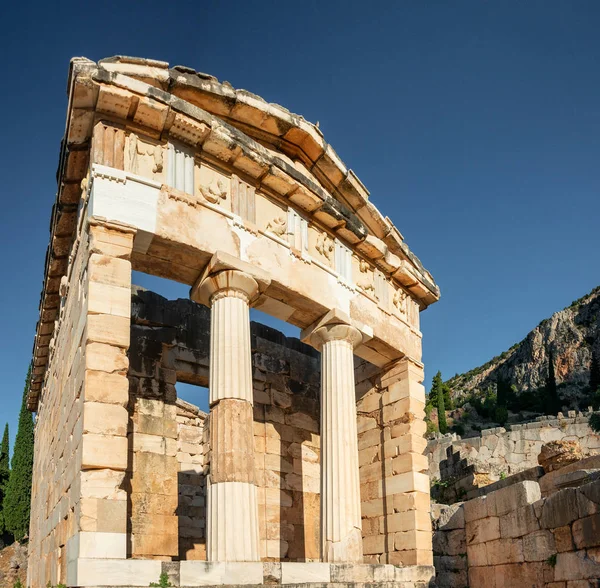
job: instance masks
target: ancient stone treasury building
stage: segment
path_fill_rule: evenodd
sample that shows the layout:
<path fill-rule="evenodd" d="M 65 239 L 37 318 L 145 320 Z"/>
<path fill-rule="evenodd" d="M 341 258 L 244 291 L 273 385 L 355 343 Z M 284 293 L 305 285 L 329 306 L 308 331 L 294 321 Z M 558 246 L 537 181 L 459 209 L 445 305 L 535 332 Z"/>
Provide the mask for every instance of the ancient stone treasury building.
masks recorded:
<path fill-rule="evenodd" d="M 149 60 L 119 57 L 94 62 L 81 58 L 72 59 L 68 83 L 68 110 L 34 352 L 34 372 L 28 405 L 37 415 L 29 565 L 29 586 L 148 586 L 166 572 L 173 586 L 356 583 L 417 587 L 428 585 L 433 575 L 428 466 L 425 455 L 424 393 L 419 312 L 439 298 L 439 289 L 393 225 L 370 201 L 368 191 L 328 145 L 317 127 L 279 106 L 192 69 Z M 190 285 L 190 300 L 171 301 L 132 286 L 132 269 Z M 301 342 L 249 320 L 251 307 L 301 328 Z M 209 387 L 209 414 L 177 397 L 177 382 Z"/>

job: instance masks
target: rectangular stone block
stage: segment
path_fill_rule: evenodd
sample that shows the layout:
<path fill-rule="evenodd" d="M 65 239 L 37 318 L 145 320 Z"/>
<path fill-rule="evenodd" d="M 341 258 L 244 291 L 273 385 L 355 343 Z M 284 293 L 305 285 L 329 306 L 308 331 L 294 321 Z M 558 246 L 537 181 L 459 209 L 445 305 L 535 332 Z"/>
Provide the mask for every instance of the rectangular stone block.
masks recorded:
<path fill-rule="evenodd" d="M 488 518 L 475 520 L 466 524 L 467 544 L 471 545 L 479 543 L 492 541 L 500 538 L 500 534 L 499 517 L 490 517 Z"/>
<path fill-rule="evenodd" d="M 540 527 L 539 522 L 536 516 L 534 506 L 530 504 L 517 509 L 501 517 L 500 518 L 500 527 L 501 537 L 505 538 L 522 536 L 537 531 Z"/>
<path fill-rule="evenodd" d="M 281 562 L 281 583 L 286 584 L 321 583 L 331 581 L 331 577 L 330 564 L 326 563 L 314 562 L 299 563 L 293 562 Z"/>
<path fill-rule="evenodd" d="M 403 399 L 383 407 L 383 422 L 388 423 L 405 418 L 408 413 L 412 414 L 416 419 L 424 419 L 425 414 L 424 410 L 425 402 L 409 397 Z"/>
<path fill-rule="evenodd" d="M 108 404 L 93 402 L 85 402 L 83 413 L 83 432 L 99 434 L 125 437 L 127 434 L 129 416 L 126 408 L 115 404 Z"/>
<path fill-rule="evenodd" d="M 412 510 L 419 510 L 429 512 L 430 510 L 430 497 L 428 493 L 420 492 L 411 492 L 409 493 L 397 493 L 393 495 L 393 508 L 395 512 L 402 512 Z"/>
<path fill-rule="evenodd" d="M 523 546 L 522 538 L 509 538 L 507 539 L 498 539 L 487 542 L 487 557 L 489 565 L 498 565 L 510 563 L 519 563 L 524 561 Z"/>
<path fill-rule="evenodd" d="M 496 578 L 493 570 L 486 567 L 469 567 L 468 574 L 469 584 L 469 588 L 497 588 L 496 583 Z"/>
<path fill-rule="evenodd" d="M 212 586 L 220 584 L 229 584 L 233 585 L 248 584 L 252 584 L 259 585 L 263 583 L 263 564 L 260 562 L 216 562 L 182 561 L 180 564 L 180 586 Z"/>
<path fill-rule="evenodd" d="M 85 351 L 86 369 L 100 371 L 111 373 L 115 372 L 126 373 L 129 363 L 125 350 L 115 346 L 101 343 L 90 343 L 86 345 Z"/>
<path fill-rule="evenodd" d="M 85 375 L 84 401 L 97 402 L 127 406 L 129 398 L 129 382 L 126 376 L 116 373 L 108 373 L 101 371 L 86 370 Z"/>
<path fill-rule="evenodd" d="M 479 519 L 486 518 L 488 515 L 487 496 L 482 497 L 473 499 L 468 501 L 464 503 L 464 507 L 465 521 L 468 523 Z"/>
<path fill-rule="evenodd" d="M 410 531 L 414 530 L 431 531 L 431 519 L 428 511 L 412 510 L 386 516 L 387 517 L 387 532 Z"/>
<path fill-rule="evenodd" d="M 111 257 L 129 259 L 133 246 L 133 232 L 127 232 L 110 229 L 102 226 L 92 226 L 90 229 L 90 251 Z"/>
<path fill-rule="evenodd" d="M 88 268 L 89 281 L 115 286 L 129 288 L 131 284 L 131 265 L 130 261 L 101 254 L 94 253 L 89 257 Z"/>
<path fill-rule="evenodd" d="M 363 537 L 363 551 L 364 555 L 377 554 L 385 553 L 386 537 L 387 536 L 379 534 L 381 535 L 376 535 Z"/>
<path fill-rule="evenodd" d="M 398 493 L 403 493 L 416 491 L 429 494 L 430 488 L 428 475 L 420 472 L 407 472 L 387 478 L 379 483 L 379 497 L 388 496 Z"/>
<path fill-rule="evenodd" d="M 100 469 L 81 472 L 80 477 L 80 490 L 82 498 L 94 498 L 115 500 L 119 500 L 123 501 L 127 499 L 127 493 L 122 487 L 125 474 L 123 471 L 117 471 L 110 469 Z"/>
<path fill-rule="evenodd" d="M 87 325 L 86 329 L 87 336 L 86 340 L 88 343 L 92 342 L 103 343 L 120 347 L 127 349 L 130 344 L 130 319 L 127 317 L 116 316 L 108 314 L 89 314 L 87 318 Z"/>
<path fill-rule="evenodd" d="M 109 436 L 89 433 L 85 433 L 82 437 L 82 469 L 92 469 L 105 468 L 123 471 L 127 469 L 128 443 L 126 437 Z"/>
<path fill-rule="evenodd" d="M 397 382 L 391 383 L 382 395 L 382 401 L 383 405 L 388 405 L 399 400 L 410 397 L 419 401 L 425 403 L 425 389 L 422 384 L 410 379 L 404 379 Z"/>
<path fill-rule="evenodd" d="M 432 550 L 432 535 L 430 531 L 411 530 L 413 531 L 396 532 L 394 535 L 394 547 L 396 551 L 409 550 L 414 550 L 423 551 Z"/>
<path fill-rule="evenodd" d="M 487 496 L 488 516 L 501 516 L 526 505 L 531 504 L 541 499 L 541 492 L 538 482 L 527 480 L 498 490 L 490 493 Z"/>
<path fill-rule="evenodd" d="M 178 540 L 179 542 L 178 534 L 170 535 L 150 535 L 132 534 L 133 553 L 137 556 L 175 556 L 179 554 Z M 174 517 L 176 522 L 177 517 Z"/>
<path fill-rule="evenodd" d="M 89 587 L 97 587 L 101 577 L 102 586 L 148 586 L 152 582 L 156 582 L 162 572 L 162 562 L 146 560 L 90 559 L 78 559 L 69 563 L 66 581 L 68 586 Z"/>
<path fill-rule="evenodd" d="M 523 552 L 525 561 L 529 562 L 533 562 L 537 561 L 542 562 L 546 561 L 551 557 L 556 554 L 556 547 L 553 533 L 547 530 L 542 530 L 523 536 Z"/>
<path fill-rule="evenodd" d="M 430 547 L 429 549 L 420 550 L 412 549 L 414 550 L 392 551 L 387 554 L 387 562 L 393 565 L 400 566 L 433 566 L 433 552 Z"/>
<path fill-rule="evenodd" d="M 96 282 L 90 282 L 88 288 L 88 314 L 105 314 L 119 316 L 129 318 L 131 313 L 131 289 L 128 287 L 115 286 Z"/>
<path fill-rule="evenodd" d="M 409 453 L 402 453 L 392 460 L 392 472 L 394 475 L 410 471 L 427 472 L 429 467 L 428 459 L 426 455 L 411 452 Z"/>
<path fill-rule="evenodd" d="M 489 565 L 487 554 L 487 543 L 479 543 L 477 544 L 467 546 L 467 553 L 468 563 L 469 567 L 485 566 Z"/>

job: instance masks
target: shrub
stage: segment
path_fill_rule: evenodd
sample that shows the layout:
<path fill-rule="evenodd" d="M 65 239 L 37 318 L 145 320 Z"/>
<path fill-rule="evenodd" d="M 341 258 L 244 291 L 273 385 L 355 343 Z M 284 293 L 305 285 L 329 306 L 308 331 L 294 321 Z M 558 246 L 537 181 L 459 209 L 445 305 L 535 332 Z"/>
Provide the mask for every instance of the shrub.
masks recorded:
<path fill-rule="evenodd" d="M 160 574 L 159 581 L 158 583 L 153 582 L 148 585 L 152 588 L 168 588 L 172 587 L 172 585 L 170 581 L 167 573 L 164 572 Z"/>
<path fill-rule="evenodd" d="M 589 425 L 592 430 L 596 433 L 600 433 L 600 412 L 595 412 L 589 416 Z"/>

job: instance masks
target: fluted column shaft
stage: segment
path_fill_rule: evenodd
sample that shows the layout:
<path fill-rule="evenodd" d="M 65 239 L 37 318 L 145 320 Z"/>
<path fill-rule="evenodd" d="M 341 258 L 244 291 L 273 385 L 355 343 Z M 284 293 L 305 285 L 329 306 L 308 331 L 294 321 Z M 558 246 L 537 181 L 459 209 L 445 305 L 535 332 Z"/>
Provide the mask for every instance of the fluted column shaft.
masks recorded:
<path fill-rule="evenodd" d="M 253 395 L 250 336 L 249 305 L 258 293 L 258 285 L 250 275 L 236 270 L 225 270 L 206 277 L 200 286 L 202 300 L 208 300 L 211 307 L 211 339 L 209 385 L 210 393 L 210 438 L 211 458 L 207 494 L 207 561 L 260 561 L 257 498 L 254 471 L 253 423 Z"/>
<path fill-rule="evenodd" d="M 362 562 L 362 542 L 359 471 L 353 352 L 355 347 L 362 339 L 360 332 L 350 325 L 334 324 L 317 328 L 310 339 L 322 352 L 321 407 L 321 550 L 322 560 L 328 562 Z"/>

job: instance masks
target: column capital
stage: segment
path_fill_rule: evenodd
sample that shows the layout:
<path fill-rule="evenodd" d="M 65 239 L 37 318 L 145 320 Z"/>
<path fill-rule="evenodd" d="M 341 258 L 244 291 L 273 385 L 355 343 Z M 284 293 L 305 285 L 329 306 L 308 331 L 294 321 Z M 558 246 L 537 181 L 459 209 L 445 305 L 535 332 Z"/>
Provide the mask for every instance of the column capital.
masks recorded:
<path fill-rule="evenodd" d="M 207 275 L 192 288 L 190 295 L 191 299 L 210 307 L 217 297 L 225 296 L 243 298 L 249 305 L 258 297 L 259 291 L 259 286 L 256 280 L 248 274 L 239 270 L 224 270 Z"/>
<path fill-rule="evenodd" d="M 351 320 L 349 316 L 341 310 L 334 308 L 301 332 L 301 338 L 302 341 L 311 345 L 320 351 L 324 343 L 336 340 L 344 340 L 349 342 L 354 349 L 372 338 L 372 329 L 355 321 Z"/>
<path fill-rule="evenodd" d="M 211 301 L 217 292 L 225 292 L 225 296 L 242 297 L 251 305 L 270 285 L 270 278 L 264 270 L 225 252 L 216 251 L 196 282 L 190 290 L 190 299 L 210 307 L 212 303 Z"/>
<path fill-rule="evenodd" d="M 324 344 L 333 341 L 347 341 L 354 349 L 361 344 L 363 339 L 360 331 L 351 325 L 342 323 L 328 324 L 314 330 L 310 336 L 310 341 L 313 346 L 319 350 L 321 350 Z"/>

